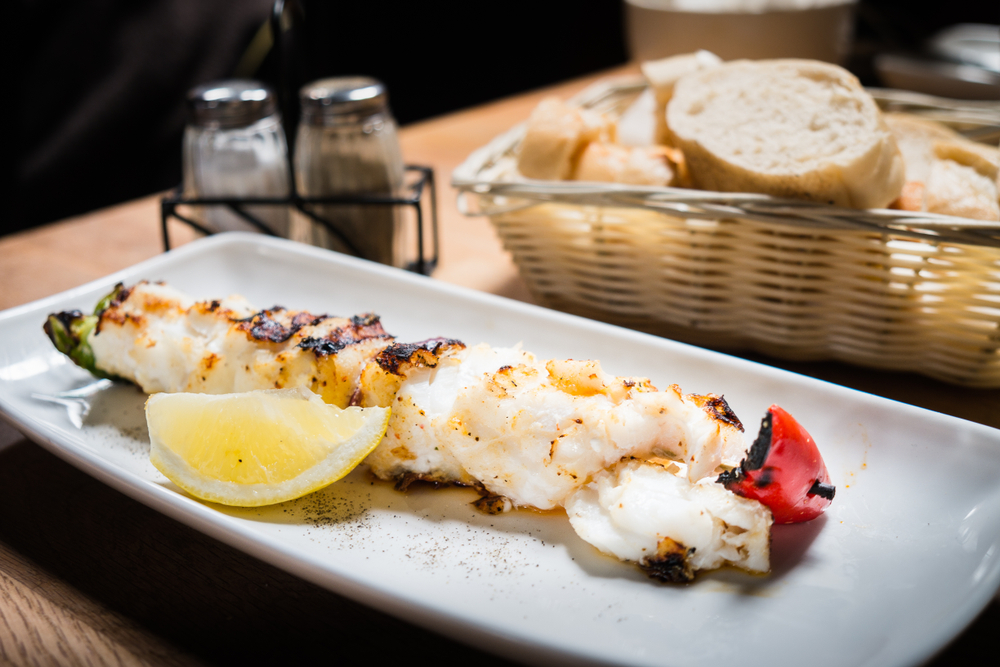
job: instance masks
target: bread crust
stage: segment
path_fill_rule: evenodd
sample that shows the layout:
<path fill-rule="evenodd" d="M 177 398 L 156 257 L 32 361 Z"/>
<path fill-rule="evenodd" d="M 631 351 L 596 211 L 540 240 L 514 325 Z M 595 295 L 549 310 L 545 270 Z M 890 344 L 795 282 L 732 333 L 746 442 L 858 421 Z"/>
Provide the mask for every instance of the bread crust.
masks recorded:
<path fill-rule="evenodd" d="M 899 197 L 905 179 L 902 156 L 876 105 L 854 76 L 837 66 L 806 60 L 787 59 L 764 61 L 735 61 L 684 76 L 677 82 L 666 114 L 672 142 L 684 151 L 696 187 L 723 192 L 753 192 L 857 208 L 883 208 Z M 827 111 L 824 100 L 833 102 Z"/>

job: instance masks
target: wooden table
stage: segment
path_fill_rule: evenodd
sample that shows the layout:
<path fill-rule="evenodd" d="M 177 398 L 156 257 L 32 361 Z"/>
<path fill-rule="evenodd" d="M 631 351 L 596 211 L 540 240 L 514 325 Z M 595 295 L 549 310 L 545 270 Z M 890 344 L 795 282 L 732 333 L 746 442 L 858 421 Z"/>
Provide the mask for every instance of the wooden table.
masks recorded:
<path fill-rule="evenodd" d="M 0 663 L 20 665 L 79 664 L 293 664 L 353 658 L 380 666 L 427 659 L 437 662 L 470 661 L 482 667 L 510 663 L 376 612 L 273 568 L 159 514 L 82 474 L 0 421 Z M 402 128 L 400 136 L 406 162 L 433 166 L 437 175 L 442 247 L 437 279 L 525 301 L 533 300 L 486 220 L 461 217 L 448 181 L 452 170 L 473 150 L 527 116 L 538 101 L 548 93 L 568 97 L 600 77 L 592 76 Z M 0 239 L 0 310 L 16 306 L 96 279 L 161 253 L 158 197 L 153 196 Z M 970 390 L 907 374 L 878 372 L 834 363 L 787 363 L 752 355 L 744 355 L 783 368 L 1000 428 L 1000 390 Z M 1000 606 L 995 601 L 978 620 L 931 664 L 942 665 L 975 658 L 992 648 L 992 629 L 1000 625 Z M 190 239 L 192 234 L 178 225 L 173 238 Z M 631 66 L 600 75 L 635 73 Z"/>

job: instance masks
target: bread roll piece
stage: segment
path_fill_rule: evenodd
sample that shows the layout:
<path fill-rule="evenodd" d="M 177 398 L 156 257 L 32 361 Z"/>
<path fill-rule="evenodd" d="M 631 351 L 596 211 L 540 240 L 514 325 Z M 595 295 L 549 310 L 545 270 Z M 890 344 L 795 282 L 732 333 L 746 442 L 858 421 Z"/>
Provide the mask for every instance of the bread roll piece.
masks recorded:
<path fill-rule="evenodd" d="M 998 173 L 1000 169 L 1000 149 L 970 141 L 957 132 L 939 123 L 907 114 L 894 113 L 885 115 L 885 119 L 903 155 L 907 180 L 900 197 L 894 204 L 896 208 L 913 211 L 922 211 L 985 220 L 1000 220 L 1000 205 L 998 201 Z"/>
<path fill-rule="evenodd" d="M 932 165 L 924 193 L 924 210 L 929 212 L 982 220 L 1000 220 L 1000 209 L 996 181 L 980 173 L 973 167 L 962 165 L 952 160 L 936 160 Z"/>
<path fill-rule="evenodd" d="M 571 179 L 580 155 L 589 143 L 596 141 L 613 141 L 615 137 L 615 123 L 597 112 L 571 107 L 557 98 L 546 98 L 533 111 L 528 121 L 525 135 L 521 143 L 518 158 L 518 170 L 523 176 L 536 179 L 557 180 Z"/>
<path fill-rule="evenodd" d="M 934 153 L 937 158 L 951 160 L 973 169 L 980 174 L 992 180 L 997 180 L 1000 169 L 1000 149 L 974 142 L 963 137 L 958 140 L 946 141 L 938 141 L 934 143 Z"/>
<path fill-rule="evenodd" d="M 878 108 L 853 75 L 839 67 L 814 61 L 792 60 L 736 61 L 684 76 L 677 83 L 667 110 L 667 121 L 674 144 L 684 152 L 692 178 L 698 187 L 717 191 L 755 192 L 858 208 L 884 207 L 899 197 L 904 181 L 903 160 Z"/>
<path fill-rule="evenodd" d="M 954 130 L 940 123 L 904 113 L 886 113 L 884 118 L 903 156 L 907 181 L 917 181 L 926 182 L 932 163 L 937 159 L 949 159 L 972 168 L 988 178 L 996 179 L 1000 166 L 1000 149 L 970 140 Z"/>
<path fill-rule="evenodd" d="M 676 150 L 661 146 L 639 147 L 630 147 L 603 142 L 593 142 L 587 146 L 581 156 L 574 176 L 575 180 L 658 186 L 683 186 L 683 156 Z"/>
<path fill-rule="evenodd" d="M 886 113 L 883 117 L 899 148 L 904 161 L 906 182 L 926 183 L 932 164 L 936 158 L 934 147 L 935 143 L 941 141 L 953 141 L 963 139 L 961 135 L 947 126 L 906 113 Z"/>
<path fill-rule="evenodd" d="M 688 74 L 717 66 L 723 62 L 717 55 L 705 50 L 701 50 L 694 53 L 678 55 L 642 63 L 641 70 L 655 98 L 655 141 L 659 144 L 669 144 L 670 138 L 666 121 L 666 108 L 673 94 L 674 86 L 679 79 Z"/>

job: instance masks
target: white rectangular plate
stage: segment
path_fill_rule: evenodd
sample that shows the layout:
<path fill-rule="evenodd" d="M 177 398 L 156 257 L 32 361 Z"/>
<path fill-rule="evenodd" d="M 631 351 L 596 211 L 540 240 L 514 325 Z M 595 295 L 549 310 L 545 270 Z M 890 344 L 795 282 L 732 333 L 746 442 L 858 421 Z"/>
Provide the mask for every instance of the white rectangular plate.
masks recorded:
<path fill-rule="evenodd" d="M 0 411 L 17 426 L 59 456 L 143 503 L 240 549 L 334 591 L 465 642 L 534 664 L 693 665 L 911 665 L 926 659 L 958 633 L 988 603 L 1000 580 L 1000 431 L 697 348 L 467 290 L 305 246 L 251 235 L 227 234 L 203 240 L 70 292 L 0 313 Z M 600 359 L 608 373 L 650 377 L 659 388 L 677 382 L 686 392 L 722 393 L 752 434 L 770 403 L 781 404 L 815 436 L 838 490 L 832 508 L 816 522 L 774 528 L 772 574 L 761 577 L 730 570 L 708 573 L 685 586 L 658 585 L 632 566 L 601 555 L 574 534 L 564 514 L 521 511 L 486 517 L 469 506 L 476 494 L 460 489 L 397 492 L 360 469 L 322 492 L 268 509 L 237 509 L 201 503 L 180 492 L 149 464 L 142 395 L 132 386 L 116 385 L 91 396 L 91 412 L 76 426 L 71 409 L 35 398 L 85 386 L 93 380 L 55 351 L 41 330 L 48 312 L 91 308 L 116 282 L 142 279 L 163 280 L 205 300 L 240 292 L 259 307 L 282 306 L 332 314 L 379 313 L 387 330 L 404 342 L 444 336 L 508 347 L 519 342 L 541 357 Z"/>

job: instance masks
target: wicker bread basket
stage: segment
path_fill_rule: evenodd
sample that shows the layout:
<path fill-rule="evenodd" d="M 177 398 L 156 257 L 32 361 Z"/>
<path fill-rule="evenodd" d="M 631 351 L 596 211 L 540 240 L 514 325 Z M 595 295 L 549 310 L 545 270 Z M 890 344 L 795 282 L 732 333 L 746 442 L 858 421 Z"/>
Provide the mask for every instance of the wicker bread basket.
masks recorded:
<path fill-rule="evenodd" d="M 911 371 L 968 386 L 1000 387 L 1000 223 L 890 210 L 855 210 L 756 195 L 576 182 L 530 181 L 516 174 L 516 153 L 524 126 L 518 126 L 471 155 L 452 175 L 464 213 L 489 216 L 536 299 L 550 307 L 705 346 L 726 349 L 749 349 L 791 360 L 834 359 L 877 368 Z M 871 91 L 882 105 L 916 110 L 995 144 L 1000 132 L 1000 106 L 989 103 L 952 104 L 921 96 Z M 618 114 L 643 91 L 643 82 L 633 79 L 598 84 L 574 100 L 575 104 Z"/>

